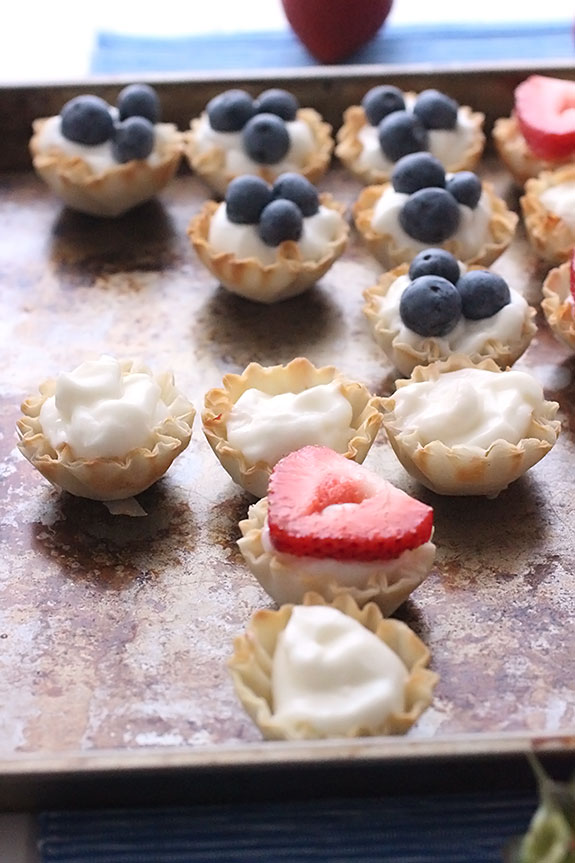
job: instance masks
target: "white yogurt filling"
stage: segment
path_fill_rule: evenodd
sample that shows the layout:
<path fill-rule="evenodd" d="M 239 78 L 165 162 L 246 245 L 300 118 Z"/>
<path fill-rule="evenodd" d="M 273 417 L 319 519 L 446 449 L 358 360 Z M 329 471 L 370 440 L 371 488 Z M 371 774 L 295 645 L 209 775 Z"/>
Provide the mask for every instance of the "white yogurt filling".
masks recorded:
<path fill-rule="evenodd" d="M 278 248 L 267 245 L 259 236 L 256 225 L 244 225 L 230 222 L 227 216 L 225 203 L 221 203 L 214 213 L 210 222 L 208 241 L 213 250 L 219 253 L 229 253 L 240 259 L 255 258 L 266 266 L 274 263 L 278 257 Z M 318 261 L 327 253 L 329 244 L 341 234 L 343 218 L 336 210 L 320 205 L 317 213 L 303 219 L 302 235 L 296 244 L 304 261 Z"/>
<path fill-rule="evenodd" d="M 234 175 L 258 173 L 262 167 L 261 163 L 256 162 L 249 157 L 243 147 L 242 132 L 218 132 L 211 127 L 207 113 L 201 116 L 195 130 L 195 142 L 198 154 L 204 153 L 216 147 L 221 149 L 225 156 L 224 170 Z M 278 175 L 285 172 L 294 171 L 300 171 L 316 148 L 313 131 L 305 121 L 297 120 L 285 122 L 290 141 L 289 149 L 283 159 L 266 167 L 272 170 Z"/>
<path fill-rule="evenodd" d="M 395 652 L 364 626 L 336 609 L 320 606 L 295 606 L 286 627 L 279 635 L 272 662 L 272 690 L 273 714 L 283 727 L 294 729 L 304 722 L 323 734 L 345 734 L 357 728 L 376 730 L 390 714 L 403 711 L 405 703 L 405 686 L 409 675 L 406 666 Z"/>
<path fill-rule="evenodd" d="M 355 432 L 351 425 L 353 412 L 351 404 L 341 391 L 341 384 L 335 381 L 329 384 L 318 385 L 297 393 L 289 392 L 273 395 L 251 388 L 246 390 L 235 403 L 226 421 L 228 444 L 242 452 L 249 465 L 261 461 L 274 465 L 285 455 L 304 446 L 313 444 L 326 446 L 343 454 Z"/>
<path fill-rule="evenodd" d="M 455 129 L 449 130 L 428 130 L 428 151 L 434 156 L 447 168 L 460 163 L 466 152 L 474 140 L 476 134 L 474 125 L 467 111 L 459 107 Z M 381 171 L 389 175 L 392 171 L 395 163 L 387 158 L 381 148 L 378 135 L 378 127 L 367 123 L 359 130 L 358 137 L 363 149 L 357 159 L 359 169 L 368 169 Z M 409 112 L 412 109 L 415 99 L 406 99 L 406 108 Z"/>
<path fill-rule="evenodd" d="M 497 373 L 481 369 L 467 368 L 442 374 L 438 379 L 414 383 L 398 388 L 394 396 L 394 415 L 403 435 L 415 432 L 422 447 L 433 441 L 441 441 L 447 446 L 471 446 L 485 450 L 500 439 L 515 445 L 527 435 L 534 412 L 540 409 L 544 399 L 542 387 L 531 375 L 514 370 Z"/>
<path fill-rule="evenodd" d="M 570 181 L 551 186 L 542 192 L 540 196 L 540 200 L 543 206 L 549 211 L 553 213 L 565 222 L 571 229 L 575 229 L 575 181 Z"/>
<path fill-rule="evenodd" d="M 460 245 L 460 254 L 462 258 L 469 259 L 478 253 L 489 239 L 489 225 L 492 213 L 491 205 L 488 195 L 483 192 L 476 208 L 472 209 L 465 205 L 459 203 L 460 221 L 457 231 L 448 238 L 457 241 Z M 430 247 L 430 243 L 422 243 L 409 236 L 403 229 L 399 221 L 399 214 L 409 196 L 404 193 L 396 192 L 390 184 L 386 188 L 378 200 L 374 209 L 371 225 L 376 233 L 391 235 L 400 248 L 408 248 L 417 252 Z"/>
<path fill-rule="evenodd" d="M 400 303 L 403 292 L 411 283 L 410 277 L 406 274 L 397 278 L 391 285 L 385 296 L 381 297 L 378 304 L 378 322 L 396 334 L 392 342 L 410 345 L 414 350 L 423 351 L 425 343 L 432 339 L 439 347 L 443 356 L 458 352 L 469 355 L 482 353 L 488 341 L 495 340 L 505 345 L 513 344 L 521 337 L 528 305 L 525 299 L 515 290 L 510 288 L 511 301 L 492 316 L 478 320 L 471 320 L 461 317 L 453 329 L 444 336 L 423 336 L 410 329 L 404 324 L 400 315 Z M 466 272 L 467 268 L 460 263 L 461 272 Z"/>
<path fill-rule="evenodd" d="M 99 360 L 85 362 L 69 373 L 61 373 L 57 379 L 55 395 L 47 399 L 41 409 L 39 419 L 44 433 L 53 448 L 68 444 L 75 456 L 82 458 L 97 458 L 120 457 L 136 448 L 150 445 L 154 430 L 169 414 L 169 407 L 162 401 L 160 386 L 149 373 L 142 372 L 123 374 L 119 362 L 111 356 L 102 356 Z"/>

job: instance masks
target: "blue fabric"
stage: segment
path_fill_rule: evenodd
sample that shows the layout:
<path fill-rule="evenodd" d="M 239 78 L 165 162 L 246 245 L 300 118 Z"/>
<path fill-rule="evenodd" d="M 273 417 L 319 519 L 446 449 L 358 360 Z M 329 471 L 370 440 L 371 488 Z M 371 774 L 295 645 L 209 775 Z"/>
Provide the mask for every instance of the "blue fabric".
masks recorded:
<path fill-rule="evenodd" d="M 537 804 L 536 799 L 526 794 L 485 794 L 410 796 L 395 798 L 215 806 L 185 809 L 135 810 L 123 812 L 48 813 L 40 817 L 41 863 L 222 863 L 311 863 L 322 860 L 331 863 L 469 863 L 502 863 L 502 849 L 512 836 L 524 833 Z"/>
<path fill-rule="evenodd" d="M 348 59 L 345 65 L 383 63 L 387 64 L 454 63 L 477 61 L 563 59 L 575 59 L 572 22 L 561 23 L 495 24 L 384 26 L 378 35 Z M 220 69 L 233 70 L 297 67 L 318 65 L 290 30 L 265 33 L 216 34 L 205 36 L 143 37 L 110 32 L 98 33 L 91 69 L 94 74 L 107 74 L 157 72 L 179 72 Z"/>

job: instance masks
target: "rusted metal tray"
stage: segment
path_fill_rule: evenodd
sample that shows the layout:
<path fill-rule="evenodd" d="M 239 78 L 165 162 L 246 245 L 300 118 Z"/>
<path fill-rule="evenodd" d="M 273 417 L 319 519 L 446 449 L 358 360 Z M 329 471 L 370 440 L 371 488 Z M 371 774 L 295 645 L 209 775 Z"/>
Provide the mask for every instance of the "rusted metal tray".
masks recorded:
<path fill-rule="evenodd" d="M 495 781 L 513 786 L 526 781 L 523 753 L 531 747 L 555 756 L 566 770 L 575 747 L 575 585 L 575 510 L 571 477 L 575 456 L 573 409 L 575 359 L 551 337 L 540 314 L 538 335 L 517 367 L 532 370 L 562 407 L 563 434 L 552 453 L 496 500 L 440 498 L 416 485 L 403 471 L 381 433 L 366 463 L 435 507 L 438 554 L 435 571 L 398 613 L 428 642 L 441 679 L 433 705 L 407 737 L 301 743 L 264 743 L 237 702 L 225 667 L 234 640 L 256 608 L 271 605 L 236 551 L 237 525 L 250 501 L 218 465 L 196 422 L 192 443 L 161 482 L 140 497 L 147 518 L 112 517 L 99 503 L 76 499 L 51 489 L 14 448 L 20 401 L 45 378 L 102 352 L 141 357 L 155 368 L 173 367 L 178 384 L 200 409 L 204 392 L 253 360 L 270 365 L 304 354 L 317 364 L 334 364 L 380 394 L 389 393 L 396 375 L 370 335 L 362 310 L 362 294 L 381 270 L 355 237 L 343 257 L 313 291 L 278 306 L 262 307 L 227 294 L 200 265 L 186 240 L 186 225 L 208 194 L 202 183 L 185 170 L 160 198 L 117 220 L 98 220 L 65 210 L 30 170 L 25 152 L 31 118 L 57 111 L 69 96 L 88 90 L 112 98 L 125 81 L 0 90 L 0 122 L 4 131 L 0 162 L 1 495 L 0 504 L 0 807 L 131 803 L 313 794 L 383 793 L 399 789 L 461 788 Z M 158 82 L 167 118 L 184 126 L 214 93 L 241 80 L 255 92 L 271 83 L 286 83 L 305 104 L 316 105 L 333 122 L 376 81 L 392 80 L 407 88 L 439 87 L 493 117 L 509 112 L 514 87 L 532 68 L 451 70 L 337 69 L 203 80 Z M 521 229 L 515 243 L 494 267 L 537 305 L 545 269 L 528 249 Z M 349 205 L 360 191 L 358 183 L 336 166 L 321 184 Z M 515 207 L 518 193 L 492 155 L 480 169 Z M 574 70 L 548 67 L 545 71 L 571 78 Z"/>

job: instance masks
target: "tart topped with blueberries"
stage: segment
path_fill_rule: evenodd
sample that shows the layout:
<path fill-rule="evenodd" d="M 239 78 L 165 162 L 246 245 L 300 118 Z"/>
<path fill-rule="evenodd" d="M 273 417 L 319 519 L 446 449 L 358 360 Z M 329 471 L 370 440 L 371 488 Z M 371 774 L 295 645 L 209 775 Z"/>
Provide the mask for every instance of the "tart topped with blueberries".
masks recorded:
<path fill-rule="evenodd" d="M 431 245 L 444 247 L 463 262 L 488 266 L 506 249 L 513 237 L 518 218 L 494 192 L 489 184 L 483 182 L 470 170 L 447 174 L 438 159 L 426 152 L 415 152 L 402 157 L 393 168 L 391 182 L 382 185 L 366 187 L 361 193 L 353 208 L 355 223 L 371 252 L 384 266 L 389 268 L 413 259 L 419 252 Z"/>
<path fill-rule="evenodd" d="M 360 106 L 352 106 L 344 113 L 344 123 L 337 135 L 338 142 L 335 153 L 351 172 L 367 185 L 386 182 L 391 176 L 395 163 L 404 156 L 419 151 L 428 151 L 441 162 L 445 170 L 453 172 L 473 169 L 482 155 L 485 139 L 482 129 L 484 115 L 458 103 L 447 95 L 431 88 L 418 94 L 410 92 L 405 93 L 392 85 L 382 85 L 373 88 L 365 95 Z"/>
<path fill-rule="evenodd" d="M 204 179 L 217 194 L 223 195 L 230 181 L 239 175 L 252 174 L 272 183 L 281 173 L 294 172 L 302 174 L 312 182 L 316 183 L 328 168 L 333 146 L 330 127 L 313 108 L 301 108 L 294 95 L 284 90 L 275 88 L 262 92 L 256 100 L 248 92 L 238 89 L 225 91 L 212 99 L 200 117 L 192 120 L 190 131 L 185 134 L 185 153 L 193 170 Z"/>
<path fill-rule="evenodd" d="M 66 204 L 72 208 L 89 214 L 114 217 L 151 198 L 166 185 L 176 172 L 182 153 L 182 138 L 174 125 L 160 122 L 160 101 L 154 89 L 144 84 L 133 84 L 121 90 L 115 107 L 95 95 L 77 96 L 65 104 L 60 115 L 36 120 L 33 125 L 34 132 L 29 144 L 35 170 Z"/>
<path fill-rule="evenodd" d="M 501 276 L 484 268 L 466 266 L 443 248 L 430 248 L 419 253 L 410 264 L 403 264 L 384 274 L 376 285 L 364 292 L 366 303 L 364 311 L 372 326 L 375 339 L 402 374 L 409 375 L 416 365 L 426 365 L 456 353 L 477 360 L 490 357 L 501 367 L 510 366 L 525 351 L 537 329 L 533 321 L 535 313 L 520 293 L 509 286 Z"/>
<path fill-rule="evenodd" d="M 349 229 L 343 215 L 344 207 L 327 194 L 319 194 L 311 182 L 297 173 L 281 174 L 271 186 L 259 176 L 247 175 L 235 178 L 230 184 L 223 202 L 207 201 L 200 212 L 192 221 L 188 230 L 189 237 L 201 261 L 227 289 L 248 299 L 264 303 L 276 302 L 302 293 L 322 277 L 341 254 L 346 246 Z"/>

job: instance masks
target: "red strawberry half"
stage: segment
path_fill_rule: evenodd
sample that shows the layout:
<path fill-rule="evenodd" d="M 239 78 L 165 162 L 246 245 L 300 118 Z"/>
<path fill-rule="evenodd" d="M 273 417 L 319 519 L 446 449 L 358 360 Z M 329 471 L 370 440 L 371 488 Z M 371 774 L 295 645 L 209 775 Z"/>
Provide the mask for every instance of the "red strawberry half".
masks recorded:
<path fill-rule="evenodd" d="M 403 551 L 416 548 L 430 539 L 433 525 L 433 509 L 416 500 L 360 465 L 326 447 L 307 446 L 288 455 L 278 462 L 271 475 L 268 490 L 268 521 L 271 540 L 276 550 L 300 556 L 361 561 L 387 560 L 398 557 Z"/>
<path fill-rule="evenodd" d="M 566 158 L 575 153 L 575 82 L 533 75 L 520 84 L 515 91 L 515 111 L 522 134 L 533 153 L 540 158 L 555 160 Z"/>

